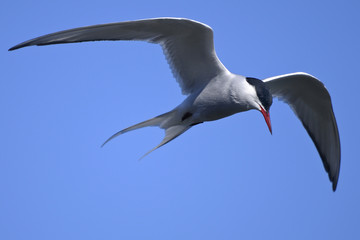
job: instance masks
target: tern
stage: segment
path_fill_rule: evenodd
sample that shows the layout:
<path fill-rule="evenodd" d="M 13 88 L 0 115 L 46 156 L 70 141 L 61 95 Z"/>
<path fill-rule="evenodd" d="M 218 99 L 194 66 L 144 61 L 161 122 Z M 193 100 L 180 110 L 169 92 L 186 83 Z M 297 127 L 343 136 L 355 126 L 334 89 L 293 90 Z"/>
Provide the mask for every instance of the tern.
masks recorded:
<path fill-rule="evenodd" d="M 232 73 L 228 71 L 218 58 L 214 49 L 213 30 L 207 25 L 193 20 L 181 18 L 154 18 L 148 19 L 88 26 L 52 33 L 29 40 L 12 47 L 9 51 L 33 45 L 44 45 L 106 40 L 137 40 L 160 44 L 175 78 L 179 84 L 183 94 L 188 96 L 182 103 L 170 111 L 122 130 L 111 136 L 103 145 L 112 139 L 124 133 L 137 129 L 150 126 L 157 126 L 165 130 L 165 136 L 159 144 L 144 155 L 145 156 L 151 152 L 169 142 L 194 126 L 204 122 L 217 120 L 238 113 L 254 109 L 261 112 L 271 133 L 272 133 L 269 111 L 274 96 L 288 104 L 302 123 L 315 145 L 332 184 L 332 190 L 336 190 L 339 174 L 341 153 L 338 129 L 329 93 L 322 82 L 310 74 L 299 72 L 277 76 L 261 80 Z"/>

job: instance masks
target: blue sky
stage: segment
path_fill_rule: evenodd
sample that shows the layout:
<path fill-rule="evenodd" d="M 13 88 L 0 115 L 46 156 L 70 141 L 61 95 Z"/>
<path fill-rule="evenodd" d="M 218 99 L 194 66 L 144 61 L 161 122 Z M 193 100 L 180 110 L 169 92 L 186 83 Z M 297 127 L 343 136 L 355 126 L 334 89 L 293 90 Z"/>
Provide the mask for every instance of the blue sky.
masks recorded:
<path fill-rule="evenodd" d="M 360 50 L 360 30 L 359 1 L 186 1 L 113 1 L 109 0 L 93 1 L 34 1 L 15 0 L 0 2 L 0 15 L 2 32 L 0 58 L 1 63 L 0 98 L 1 111 L 0 126 L 2 136 L 0 140 L 0 239 L 132 239 L 359 239 L 360 192 L 358 174 L 360 164 L 357 152 L 359 145 L 359 85 L 358 74 Z M 119 137 L 101 149 L 100 144 L 116 131 L 170 110 L 185 99 L 172 75 L 159 46 L 140 42 L 101 42 L 25 48 L 12 52 L 6 51 L 9 47 L 34 37 L 60 30 L 95 24 L 166 16 L 191 18 L 209 24 L 215 32 L 215 47 L 220 60 L 232 72 L 261 79 L 282 74 L 300 71 L 308 72 L 323 81 L 331 95 L 340 133 L 342 148 L 342 159 L 338 190 L 334 193 L 315 147 L 300 123 L 287 105 L 275 100 L 271 110 L 273 136 L 269 132 L 260 112 L 254 111 L 238 114 L 222 120 L 198 125 L 170 143 L 152 153 L 141 161 L 136 161 L 163 138 L 162 130 L 155 128 L 142 129 Z"/>

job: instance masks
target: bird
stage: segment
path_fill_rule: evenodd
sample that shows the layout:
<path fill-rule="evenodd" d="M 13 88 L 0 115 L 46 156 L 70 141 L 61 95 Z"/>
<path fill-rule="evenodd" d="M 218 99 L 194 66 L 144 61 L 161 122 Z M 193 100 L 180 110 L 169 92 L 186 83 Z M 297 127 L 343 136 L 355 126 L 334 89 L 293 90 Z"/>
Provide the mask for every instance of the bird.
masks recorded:
<path fill-rule="evenodd" d="M 182 92 L 186 97 L 183 102 L 170 111 L 119 131 L 106 140 L 102 146 L 114 138 L 127 132 L 149 126 L 156 126 L 165 130 L 165 136 L 157 146 L 147 152 L 144 156 L 171 141 L 194 126 L 206 122 L 218 120 L 238 113 L 250 110 L 258 110 L 263 116 L 271 134 L 272 130 L 269 111 L 274 97 L 288 104 L 299 119 L 316 147 L 332 185 L 332 190 L 336 191 L 339 175 L 341 154 L 339 133 L 329 92 L 321 81 L 308 73 L 298 72 L 267 78 L 262 80 L 255 78 L 232 73 L 223 65 L 217 56 L 214 46 L 214 34 L 211 27 L 203 23 L 191 19 L 181 18 L 163 17 L 128 21 L 95 25 L 70 29 L 49 34 L 34 38 L 11 47 L 9 51 L 29 46 L 98 41 L 135 40 L 158 44 L 162 47 L 163 52 L 174 76 L 180 86 Z"/>

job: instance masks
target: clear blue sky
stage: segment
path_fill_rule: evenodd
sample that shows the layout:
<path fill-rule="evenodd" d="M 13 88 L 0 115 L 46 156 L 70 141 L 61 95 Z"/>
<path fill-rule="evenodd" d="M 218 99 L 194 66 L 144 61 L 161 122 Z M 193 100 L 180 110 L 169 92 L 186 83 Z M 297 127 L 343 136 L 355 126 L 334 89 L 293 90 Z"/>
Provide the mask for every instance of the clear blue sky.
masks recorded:
<path fill-rule="evenodd" d="M 170 1 L 120 0 L 74 1 L 13 0 L 0 2 L 0 25 L 2 30 L 0 58 L 1 63 L 0 80 L 1 137 L 0 142 L 0 239 L 8 240 L 121 239 L 131 240 L 142 239 L 329 239 L 360 239 L 359 220 L 360 213 L 359 160 L 359 111 L 360 1 L 316 1 L 312 0 L 290 1 Z M 25 48 L 9 53 L 7 49 L 20 42 L 55 31 L 95 24 L 166 16 L 191 18 L 209 24 L 215 32 L 215 46 L 219 57 L 225 66 L 234 73 L 260 78 L 300 71 L 308 72 L 323 81 L 331 95 L 340 133 L 342 148 L 342 161 L 338 189 L 334 194 L 315 147 L 300 123 L 287 105 L 275 100 L 271 110 L 273 134 L 271 136 L 260 112 L 254 111 L 238 114 L 222 120 L 199 125 L 139 162 L 138 158 L 160 142 L 164 132 L 156 128 L 147 128 L 123 135 L 100 149 L 100 144 L 116 131 L 170 110 L 184 99 L 169 69 L 159 46 L 140 42 L 101 42 Z"/>

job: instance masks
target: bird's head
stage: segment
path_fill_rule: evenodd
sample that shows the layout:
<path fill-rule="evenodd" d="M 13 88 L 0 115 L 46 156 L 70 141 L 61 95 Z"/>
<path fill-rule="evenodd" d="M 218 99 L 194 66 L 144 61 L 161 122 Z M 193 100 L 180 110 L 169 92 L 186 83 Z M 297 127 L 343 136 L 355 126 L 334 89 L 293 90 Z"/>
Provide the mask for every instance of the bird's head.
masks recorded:
<path fill-rule="evenodd" d="M 264 117 L 270 132 L 272 135 L 272 130 L 269 111 L 270 107 L 272 104 L 272 96 L 264 82 L 260 80 L 255 78 L 247 77 L 246 80 L 250 85 L 254 87 L 256 94 L 256 95 L 253 100 L 252 107 L 260 111 Z"/>

